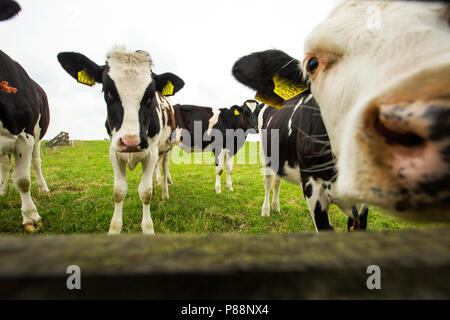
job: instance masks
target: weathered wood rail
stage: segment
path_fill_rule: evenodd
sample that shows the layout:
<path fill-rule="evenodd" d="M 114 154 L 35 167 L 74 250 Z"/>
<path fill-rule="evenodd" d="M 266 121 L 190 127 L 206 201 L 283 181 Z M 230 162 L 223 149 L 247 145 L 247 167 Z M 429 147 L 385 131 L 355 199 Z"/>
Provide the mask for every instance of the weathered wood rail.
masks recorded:
<path fill-rule="evenodd" d="M 450 227 L 392 232 L 297 234 L 278 234 L 243 236 L 212 234 L 208 235 L 159 235 L 152 237 L 124 234 L 117 237 L 109 237 L 105 235 L 43 236 L 0 236 L 0 298 L 67 299 L 110 298 L 191 299 L 434 299 L 450 299 Z M 81 270 L 81 290 L 67 290 L 66 283 L 68 276 L 66 270 L 69 265 L 78 265 Z M 369 276 L 366 272 L 368 265 L 378 265 L 381 269 L 381 290 L 369 290 L 365 284 Z"/>

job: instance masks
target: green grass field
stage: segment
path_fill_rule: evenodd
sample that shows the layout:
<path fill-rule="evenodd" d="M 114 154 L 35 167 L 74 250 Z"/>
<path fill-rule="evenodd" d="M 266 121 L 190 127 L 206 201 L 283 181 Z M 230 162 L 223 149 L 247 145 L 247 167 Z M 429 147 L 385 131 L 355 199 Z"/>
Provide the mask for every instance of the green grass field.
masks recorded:
<path fill-rule="evenodd" d="M 264 197 L 264 187 L 262 182 L 261 165 L 253 159 L 243 164 L 235 164 L 232 176 L 234 191 L 228 191 L 225 186 L 225 174 L 222 175 L 222 194 L 218 195 L 214 192 L 215 172 L 213 164 L 171 164 L 171 173 L 174 184 L 169 187 L 170 200 L 166 202 L 161 200 L 161 187 L 156 187 L 156 194 L 151 201 L 151 211 L 156 233 L 226 233 L 241 234 L 287 232 L 310 232 L 315 230 L 311 217 L 299 186 L 283 182 L 281 186 L 280 198 L 281 214 L 272 212 L 270 217 L 261 217 L 261 208 Z M 58 148 L 49 150 L 42 146 L 42 163 L 44 176 L 51 191 L 49 195 L 38 195 L 34 170 L 32 170 L 32 195 L 43 221 L 43 226 L 36 232 L 44 234 L 83 233 L 107 233 L 114 206 L 113 197 L 113 173 L 108 154 L 109 150 L 109 141 L 75 141 L 73 146 Z M 141 174 L 140 164 L 133 172 L 128 171 L 128 194 L 124 201 L 122 233 L 141 232 L 142 206 L 137 192 Z M 0 233 L 25 234 L 21 226 L 20 197 L 10 181 L 10 191 L 8 196 L 0 199 Z M 384 230 L 418 228 L 423 226 L 403 222 L 383 214 L 379 209 L 371 207 L 369 214 L 368 230 Z M 337 207 L 332 206 L 330 219 L 336 231 L 345 231 L 347 218 Z M 252 148 L 257 148 L 257 143 L 246 143 L 246 149 L 242 148 L 237 158 Z M 200 156 L 192 154 L 186 157 Z"/>

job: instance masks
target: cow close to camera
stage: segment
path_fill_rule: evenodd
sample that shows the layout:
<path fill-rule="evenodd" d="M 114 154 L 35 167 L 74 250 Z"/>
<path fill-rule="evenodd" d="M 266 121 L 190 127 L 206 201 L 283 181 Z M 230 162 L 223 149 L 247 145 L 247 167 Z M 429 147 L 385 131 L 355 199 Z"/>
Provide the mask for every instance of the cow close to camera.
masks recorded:
<path fill-rule="evenodd" d="M 450 221 L 450 135 L 450 6 L 444 2 L 376 1 L 343 1 L 334 9 L 326 20 L 313 29 L 305 44 L 305 56 L 301 64 L 294 59 L 289 64 L 279 64 L 276 55 L 269 58 L 262 68 L 269 69 L 294 85 L 307 84 L 320 107 L 323 120 L 329 135 L 332 149 L 337 158 L 337 173 L 336 192 L 339 197 L 348 201 L 369 203 L 382 207 L 391 215 L 419 222 Z M 269 83 L 254 88 L 267 99 L 281 99 L 269 87 L 274 85 L 269 77 Z M 376 9 L 380 19 L 375 28 L 368 23 L 368 14 Z"/>

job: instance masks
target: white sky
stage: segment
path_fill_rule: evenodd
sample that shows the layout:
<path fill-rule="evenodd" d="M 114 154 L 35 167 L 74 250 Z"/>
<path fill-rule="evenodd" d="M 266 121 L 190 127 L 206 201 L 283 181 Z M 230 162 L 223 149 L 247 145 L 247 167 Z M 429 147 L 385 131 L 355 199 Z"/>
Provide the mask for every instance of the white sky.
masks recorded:
<path fill-rule="evenodd" d="M 185 87 L 172 98 L 172 102 L 214 107 L 229 107 L 254 97 L 254 93 L 236 81 L 231 74 L 232 65 L 240 57 L 253 52 L 274 48 L 282 50 L 298 59 L 302 57 L 304 40 L 312 28 L 325 18 L 334 6 L 335 0 L 306 1 L 294 0 L 163 0 L 157 1 L 135 0 L 78 0 L 74 1 L 52 0 L 19 0 L 22 10 L 17 18 L 0 24 L 1 50 L 20 63 L 32 78 L 43 87 L 49 98 L 51 119 L 48 131 L 44 139 L 51 139 L 61 131 L 68 131 L 71 139 L 92 140 L 103 139 L 107 137 L 104 125 L 106 118 L 106 107 L 99 84 L 92 88 L 78 83 L 65 72 L 58 63 L 56 56 L 60 51 L 76 51 L 82 53 L 100 65 L 104 63 L 107 51 L 115 44 L 123 45 L 132 50 L 145 50 L 151 55 L 156 73 L 173 72 L 185 80 Z"/>

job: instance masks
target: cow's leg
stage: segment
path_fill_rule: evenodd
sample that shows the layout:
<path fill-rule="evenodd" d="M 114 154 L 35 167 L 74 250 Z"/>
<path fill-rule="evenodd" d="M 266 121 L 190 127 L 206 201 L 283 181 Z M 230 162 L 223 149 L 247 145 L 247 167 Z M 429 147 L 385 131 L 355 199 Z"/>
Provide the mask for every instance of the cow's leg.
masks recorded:
<path fill-rule="evenodd" d="M 162 186 L 162 200 L 168 200 L 169 198 L 168 185 L 168 179 L 170 175 L 169 171 L 170 161 L 170 152 L 166 152 L 163 156 L 162 165 L 164 178 Z"/>
<path fill-rule="evenodd" d="M 316 231 L 323 230 L 334 230 L 329 220 L 328 212 L 328 208 L 331 203 L 331 197 L 327 191 L 328 189 L 324 187 L 324 183 L 315 179 L 311 176 L 303 186 L 304 193 L 306 201 L 315 225 Z"/>
<path fill-rule="evenodd" d="M 281 178 L 277 175 L 275 175 L 273 179 L 273 194 L 271 206 L 273 211 L 280 212 L 279 195 L 281 183 Z"/>
<path fill-rule="evenodd" d="M 18 136 L 18 140 L 16 144 L 15 157 L 15 167 L 13 177 L 13 184 L 20 194 L 22 205 L 21 210 L 23 218 L 23 224 L 24 228 L 27 232 L 31 232 L 35 230 L 35 223 L 40 222 L 41 218 L 38 213 L 35 205 L 32 200 L 30 192 L 31 183 L 30 174 L 30 169 L 33 150 L 34 142 L 34 137 L 25 133 L 25 136 L 21 135 Z"/>
<path fill-rule="evenodd" d="M 268 167 L 264 167 L 264 175 L 263 179 L 265 191 L 265 197 L 264 202 L 262 208 L 262 216 L 270 216 L 270 208 L 269 204 L 270 200 L 270 191 L 272 186 L 272 182 L 274 174 L 273 173 Z"/>
<path fill-rule="evenodd" d="M 349 216 L 348 218 L 347 229 L 349 231 L 353 231 L 360 230 L 364 231 L 368 228 L 367 227 L 368 207 L 366 205 L 362 204 L 361 204 L 357 210 L 355 207 L 351 207 L 353 217 L 356 213 L 358 216 L 357 220 Z"/>
<path fill-rule="evenodd" d="M 126 169 L 126 162 L 118 158 L 116 151 L 110 151 L 110 161 L 111 161 L 114 173 L 114 200 L 115 204 L 114 213 L 111 221 L 109 230 L 108 234 L 113 235 L 120 234 L 122 226 L 122 217 L 123 201 L 125 197 L 127 192 Z"/>
<path fill-rule="evenodd" d="M 50 192 L 48 188 L 45 180 L 43 176 L 41 167 L 40 146 L 40 140 L 37 140 L 34 146 L 32 158 L 32 165 L 36 173 L 38 185 L 38 191 L 42 193 L 46 193 Z"/>
<path fill-rule="evenodd" d="M 8 195 L 9 189 L 9 178 L 11 166 L 11 154 L 7 154 L 1 157 L 0 158 L 0 170 L 1 178 L 0 176 L 1 181 L 0 190 L 0 196 L 4 196 Z"/>
<path fill-rule="evenodd" d="M 162 181 L 161 172 L 160 168 L 162 167 L 163 157 L 164 156 L 160 156 L 157 163 L 155 171 L 156 183 L 158 186 L 162 185 Z"/>
<path fill-rule="evenodd" d="M 221 175 L 223 172 L 224 167 L 224 163 L 225 153 L 222 149 L 218 156 L 215 156 L 216 162 L 216 175 L 215 190 L 217 194 L 220 194 L 221 192 L 221 180 L 220 182 Z"/>
<path fill-rule="evenodd" d="M 143 217 L 141 225 L 144 234 L 154 234 L 154 230 L 153 223 L 150 212 L 150 203 L 152 196 L 152 184 L 154 172 L 158 158 L 158 146 L 156 143 L 155 146 L 149 148 L 150 153 L 142 162 L 142 178 L 139 187 L 139 195 L 143 205 Z"/>
<path fill-rule="evenodd" d="M 231 191 L 233 191 L 231 176 L 231 175 L 233 168 L 234 156 L 229 156 L 226 151 L 225 153 L 224 151 L 225 155 L 226 175 L 226 188 Z"/>

